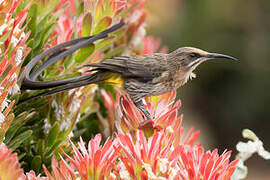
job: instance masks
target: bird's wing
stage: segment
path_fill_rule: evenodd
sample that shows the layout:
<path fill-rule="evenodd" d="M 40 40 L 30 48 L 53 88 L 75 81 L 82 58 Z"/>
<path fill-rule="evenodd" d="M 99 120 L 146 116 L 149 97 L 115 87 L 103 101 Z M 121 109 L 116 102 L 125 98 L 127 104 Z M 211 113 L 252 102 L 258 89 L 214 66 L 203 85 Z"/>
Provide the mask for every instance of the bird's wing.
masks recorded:
<path fill-rule="evenodd" d="M 107 59 L 99 63 L 93 63 L 88 65 L 91 67 L 96 67 L 95 71 L 96 70 L 102 70 L 114 72 L 119 73 L 125 78 L 136 78 L 145 81 L 153 80 L 155 78 L 159 76 L 164 72 L 167 71 L 167 67 L 166 56 L 165 54 L 155 53 L 156 54 L 145 55 L 127 56 L 123 56 L 115 57 L 111 59 Z"/>

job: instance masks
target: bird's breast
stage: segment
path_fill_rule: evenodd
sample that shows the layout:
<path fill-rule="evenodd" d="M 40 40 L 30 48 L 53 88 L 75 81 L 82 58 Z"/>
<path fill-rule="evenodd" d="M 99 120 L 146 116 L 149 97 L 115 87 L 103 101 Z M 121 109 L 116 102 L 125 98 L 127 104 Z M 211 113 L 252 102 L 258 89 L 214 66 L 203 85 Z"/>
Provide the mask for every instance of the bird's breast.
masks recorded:
<path fill-rule="evenodd" d="M 172 86 L 176 89 L 184 85 L 188 80 L 188 72 L 184 70 L 180 70 L 182 69 L 178 70 L 174 73 L 171 83 L 171 87 Z"/>

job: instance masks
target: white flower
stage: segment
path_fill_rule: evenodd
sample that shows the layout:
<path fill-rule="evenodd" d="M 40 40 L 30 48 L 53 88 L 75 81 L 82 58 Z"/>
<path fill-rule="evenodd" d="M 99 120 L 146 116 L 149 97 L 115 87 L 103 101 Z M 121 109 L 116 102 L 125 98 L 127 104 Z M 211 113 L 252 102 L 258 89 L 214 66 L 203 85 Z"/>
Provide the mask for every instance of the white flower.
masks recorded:
<path fill-rule="evenodd" d="M 248 170 L 247 166 L 245 166 L 243 161 L 240 160 L 236 166 L 236 170 L 235 170 L 234 174 L 233 174 L 231 179 L 234 180 L 236 180 L 245 179 L 247 175 L 248 171 Z"/>
<path fill-rule="evenodd" d="M 237 180 L 246 178 L 248 170 L 248 169 L 244 164 L 245 161 L 249 158 L 255 153 L 258 153 L 258 155 L 267 160 L 269 160 L 270 158 L 270 152 L 266 151 L 263 146 L 263 142 L 257 137 L 255 133 L 248 129 L 244 129 L 242 132 L 242 136 L 245 138 L 249 139 L 249 141 L 247 142 L 241 142 L 241 141 L 237 143 L 236 148 L 239 152 L 237 155 L 237 157 L 240 161 L 239 162 L 236 166 L 237 168 L 232 177 L 233 180 Z"/>
<path fill-rule="evenodd" d="M 252 156 L 252 154 L 257 152 L 261 157 L 267 160 L 269 160 L 270 158 L 270 152 L 266 151 L 263 146 L 263 142 L 257 137 L 255 133 L 248 129 L 246 129 L 242 131 L 243 137 L 244 137 L 249 139 L 253 141 L 243 142 L 238 142 L 238 145 L 237 143 L 236 148 L 239 152 L 238 157 L 243 161 L 247 160 L 248 158 Z"/>

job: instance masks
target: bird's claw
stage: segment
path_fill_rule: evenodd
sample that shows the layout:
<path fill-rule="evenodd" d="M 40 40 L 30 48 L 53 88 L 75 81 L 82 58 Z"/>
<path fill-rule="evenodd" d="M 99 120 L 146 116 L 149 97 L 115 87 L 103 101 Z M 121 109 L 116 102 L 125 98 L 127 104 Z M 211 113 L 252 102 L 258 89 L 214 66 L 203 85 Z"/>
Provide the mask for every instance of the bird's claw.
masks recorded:
<path fill-rule="evenodd" d="M 153 126 L 154 122 L 152 119 L 147 119 L 149 120 L 146 120 L 142 122 L 139 123 L 139 127 L 141 127 L 145 126 L 149 124 L 152 124 Z"/>

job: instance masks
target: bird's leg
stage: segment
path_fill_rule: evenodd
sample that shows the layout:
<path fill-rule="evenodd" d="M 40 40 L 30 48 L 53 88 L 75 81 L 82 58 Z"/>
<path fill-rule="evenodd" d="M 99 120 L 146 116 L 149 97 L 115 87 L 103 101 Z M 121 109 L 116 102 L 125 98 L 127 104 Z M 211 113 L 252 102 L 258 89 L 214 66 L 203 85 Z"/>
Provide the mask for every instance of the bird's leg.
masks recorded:
<path fill-rule="evenodd" d="M 142 99 L 141 99 L 138 101 L 134 102 L 136 106 L 144 115 L 144 116 L 148 119 L 140 123 L 140 126 L 144 125 L 151 121 L 153 121 L 153 119 L 150 114 L 148 110 L 145 109 Z"/>

